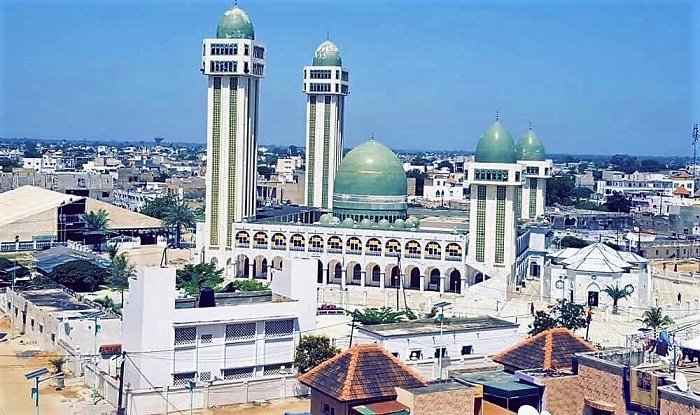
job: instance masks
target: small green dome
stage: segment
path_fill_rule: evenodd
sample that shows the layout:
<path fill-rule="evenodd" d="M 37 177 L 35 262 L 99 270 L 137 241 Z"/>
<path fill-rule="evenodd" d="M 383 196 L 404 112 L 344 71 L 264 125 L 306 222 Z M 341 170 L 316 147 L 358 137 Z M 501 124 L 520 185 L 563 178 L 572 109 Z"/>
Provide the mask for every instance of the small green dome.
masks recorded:
<path fill-rule="evenodd" d="M 352 218 L 348 217 L 342 221 L 342 225 L 345 227 L 352 227 L 355 225 L 355 221 Z"/>
<path fill-rule="evenodd" d="M 332 217 L 332 215 L 328 213 L 327 213 L 320 215 L 319 222 L 322 224 L 329 224 L 330 221 Z"/>
<path fill-rule="evenodd" d="M 517 160 L 532 161 L 545 161 L 545 150 L 542 142 L 532 129 L 529 129 L 527 133 L 520 139 L 516 145 L 516 154 Z"/>
<path fill-rule="evenodd" d="M 400 218 L 399 218 L 394 221 L 394 228 L 400 229 L 404 229 L 406 226 L 406 224 L 404 220 Z"/>
<path fill-rule="evenodd" d="M 511 135 L 499 121 L 495 121 L 482 135 L 476 147 L 475 154 L 475 161 L 483 163 L 516 163 L 515 145 Z"/>
<path fill-rule="evenodd" d="M 342 222 L 341 221 L 338 217 L 334 216 L 329 220 L 328 224 L 331 225 L 338 225 Z"/>
<path fill-rule="evenodd" d="M 406 226 L 413 228 L 417 227 L 420 225 L 420 221 L 417 217 L 413 216 L 410 216 L 406 221 Z"/>
<path fill-rule="evenodd" d="M 361 226 L 365 228 L 370 228 L 373 226 L 373 222 L 369 219 L 367 218 L 365 218 L 361 220 L 360 225 Z"/>
<path fill-rule="evenodd" d="M 319 46 L 315 52 L 313 57 L 312 66 L 342 66 L 342 61 L 341 57 L 340 52 L 336 45 L 328 40 L 326 40 Z"/>
<path fill-rule="evenodd" d="M 227 11 L 226 11 L 218 23 L 216 37 L 222 39 L 249 39 L 253 40 L 255 37 L 253 24 L 247 15 L 242 9 L 236 7 Z"/>
<path fill-rule="evenodd" d="M 350 151 L 343 159 L 336 175 L 333 193 L 364 196 L 407 196 L 407 179 L 401 162 L 391 150 L 376 140 L 369 140 Z"/>
<path fill-rule="evenodd" d="M 382 229 L 389 229 L 391 225 L 391 223 L 386 219 L 381 219 L 378 223 L 379 227 Z"/>

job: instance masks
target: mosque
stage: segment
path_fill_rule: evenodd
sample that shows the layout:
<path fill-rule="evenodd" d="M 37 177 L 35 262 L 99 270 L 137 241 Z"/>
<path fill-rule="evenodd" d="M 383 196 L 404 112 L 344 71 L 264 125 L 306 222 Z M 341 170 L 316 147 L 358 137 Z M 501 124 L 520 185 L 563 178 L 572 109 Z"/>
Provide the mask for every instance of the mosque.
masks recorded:
<path fill-rule="evenodd" d="M 207 166 L 206 221 L 197 225 L 197 247 L 201 260 L 219 264 L 228 278 L 269 278 L 271 268 L 280 269 L 285 258 L 315 258 L 317 262 L 317 282 L 319 286 L 336 285 L 342 288 L 352 285 L 380 290 L 401 289 L 505 298 L 506 294 L 543 262 L 529 250 L 530 228 L 522 225 L 543 215 L 547 180 L 552 175 L 552 161 L 546 159 L 543 145 L 531 127 L 517 144 L 498 118 L 480 137 L 472 160 L 465 165 L 465 180 L 469 189 L 470 206 L 468 230 L 423 228 L 419 217 L 409 215 L 407 199 L 407 178 L 400 161 L 391 150 L 373 137 L 353 149 L 343 157 L 345 100 L 349 93 L 350 71 L 343 65 L 339 49 L 328 39 L 317 48 L 310 65 L 304 68 L 303 90 L 306 96 L 306 149 L 305 206 L 262 210 L 256 207 L 256 158 L 260 82 L 265 77 L 266 46 L 255 39 L 253 24 L 244 11 L 237 7 L 226 12 L 218 24 L 216 37 L 203 42 L 202 72 L 208 79 Z"/>

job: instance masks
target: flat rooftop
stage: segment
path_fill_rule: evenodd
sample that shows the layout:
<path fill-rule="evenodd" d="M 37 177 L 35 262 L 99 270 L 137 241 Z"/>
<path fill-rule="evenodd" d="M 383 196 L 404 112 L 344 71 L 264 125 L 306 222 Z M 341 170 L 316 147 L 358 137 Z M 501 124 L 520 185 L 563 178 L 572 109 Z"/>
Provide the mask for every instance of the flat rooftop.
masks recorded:
<path fill-rule="evenodd" d="M 450 380 L 451 381 L 438 382 L 430 383 L 426 386 L 419 387 L 407 389 L 410 392 L 417 395 L 456 390 L 468 388 L 472 386 Z"/>
<path fill-rule="evenodd" d="M 60 289 L 43 289 L 39 290 L 22 291 L 18 294 L 44 311 L 60 314 L 62 317 L 71 318 L 81 318 L 88 314 L 102 311 L 89 304 L 84 302 Z M 100 318 L 111 318 L 114 317 L 104 312 L 103 311 Z"/>
<path fill-rule="evenodd" d="M 522 382 L 517 376 L 501 371 L 489 371 L 462 375 L 455 377 L 456 381 L 474 385 L 483 385 L 484 394 L 507 398 L 539 395 L 539 387 Z"/>
<path fill-rule="evenodd" d="M 215 293 L 215 307 L 230 306 L 234 306 L 247 304 L 270 303 L 290 302 L 295 300 L 273 293 L 268 290 L 265 291 L 234 292 L 230 293 Z M 198 308 L 198 298 L 175 299 L 175 308 L 179 309 Z"/>
<path fill-rule="evenodd" d="M 386 337 L 414 335 L 440 333 L 440 323 L 436 320 L 413 320 L 404 322 L 361 326 L 357 329 L 379 336 Z M 516 328 L 520 325 L 508 321 L 488 316 L 482 317 L 476 317 L 456 319 L 445 319 L 443 326 L 443 332 L 446 333 L 460 331 L 479 331 L 493 329 Z"/>

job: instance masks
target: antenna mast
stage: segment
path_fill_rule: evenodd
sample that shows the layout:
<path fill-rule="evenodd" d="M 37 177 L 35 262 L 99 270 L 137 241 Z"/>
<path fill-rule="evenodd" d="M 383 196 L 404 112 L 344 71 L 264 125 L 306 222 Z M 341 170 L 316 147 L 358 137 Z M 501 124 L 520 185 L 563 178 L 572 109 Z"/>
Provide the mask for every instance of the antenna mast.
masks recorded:
<path fill-rule="evenodd" d="M 696 173 L 697 169 L 696 162 L 696 152 L 698 140 L 700 139 L 700 124 L 694 124 L 692 132 L 693 158 L 693 188 L 695 192 L 696 180 Z"/>

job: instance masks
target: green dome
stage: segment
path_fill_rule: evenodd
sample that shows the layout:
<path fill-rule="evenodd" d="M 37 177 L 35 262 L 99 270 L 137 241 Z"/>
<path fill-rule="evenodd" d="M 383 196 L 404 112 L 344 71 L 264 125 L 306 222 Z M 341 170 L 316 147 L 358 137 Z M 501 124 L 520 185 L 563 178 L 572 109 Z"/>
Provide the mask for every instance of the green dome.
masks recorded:
<path fill-rule="evenodd" d="M 403 229 L 406 227 L 406 224 L 404 220 L 400 218 L 394 221 L 394 228 Z"/>
<path fill-rule="evenodd" d="M 318 47 L 314 54 L 312 66 L 342 66 L 342 61 L 341 57 L 340 52 L 336 45 L 328 40 L 326 40 Z"/>
<path fill-rule="evenodd" d="M 511 135 L 498 120 L 487 129 L 482 135 L 476 147 L 475 154 L 475 161 L 483 163 L 516 163 L 515 145 Z"/>
<path fill-rule="evenodd" d="M 545 161 L 545 153 L 544 146 L 542 142 L 532 129 L 529 129 L 527 133 L 519 140 L 516 146 L 516 154 L 517 160 L 532 161 Z"/>
<path fill-rule="evenodd" d="M 249 18 L 243 10 L 237 7 L 233 8 L 233 9 L 226 11 L 218 23 L 216 37 L 222 39 L 249 39 L 253 40 L 255 37 L 253 24 Z"/>
<path fill-rule="evenodd" d="M 344 157 L 337 171 L 334 184 L 333 205 L 333 213 L 342 218 L 350 216 L 359 221 L 365 218 L 375 221 L 385 218 L 393 221 L 398 218 L 405 218 L 407 206 L 407 179 L 401 162 L 389 148 L 372 139 L 356 147 Z"/>

